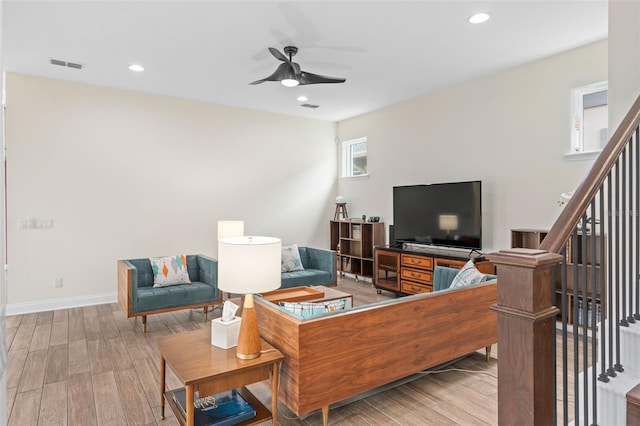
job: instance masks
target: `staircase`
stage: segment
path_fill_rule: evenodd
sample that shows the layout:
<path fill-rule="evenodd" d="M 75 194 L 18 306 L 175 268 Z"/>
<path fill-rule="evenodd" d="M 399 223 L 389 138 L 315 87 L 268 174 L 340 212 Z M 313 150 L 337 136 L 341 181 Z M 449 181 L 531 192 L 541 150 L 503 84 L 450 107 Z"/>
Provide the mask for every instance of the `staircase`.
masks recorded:
<path fill-rule="evenodd" d="M 610 426 L 640 425 L 640 97 L 638 97 L 540 245 L 538 250 L 509 249 L 487 255 L 498 267 L 498 302 L 493 308 L 498 314 L 498 393 L 499 405 L 498 420 L 500 425 L 563 425 Z M 590 325 L 598 322 L 598 309 L 604 319 L 595 328 Z M 562 331 L 556 339 L 556 326 Z"/>
<path fill-rule="evenodd" d="M 624 372 L 618 373 L 616 377 L 606 383 L 598 382 L 598 425 L 640 425 L 640 417 L 633 421 L 627 418 L 627 394 L 640 383 L 640 322 L 620 328 L 620 362 L 624 367 Z M 604 327 L 608 326 L 608 322 L 604 321 Z M 602 359 L 603 355 L 599 354 L 598 359 Z M 599 362 L 595 368 L 601 367 Z"/>

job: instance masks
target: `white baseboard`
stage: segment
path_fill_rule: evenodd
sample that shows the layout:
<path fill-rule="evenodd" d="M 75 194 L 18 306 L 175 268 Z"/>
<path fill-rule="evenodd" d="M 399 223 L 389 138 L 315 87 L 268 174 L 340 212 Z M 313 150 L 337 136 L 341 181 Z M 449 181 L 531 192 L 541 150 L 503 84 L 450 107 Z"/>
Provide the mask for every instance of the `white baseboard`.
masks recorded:
<path fill-rule="evenodd" d="M 6 315 L 9 316 L 15 315 L 49 311 L 60 309 L 79 307 L 92 305 L 112 303 L 117 302 L 117 292 L 96 295 L 76 297 L 57 299 L 29 302 L 10 304 L 6 304 Z"/>

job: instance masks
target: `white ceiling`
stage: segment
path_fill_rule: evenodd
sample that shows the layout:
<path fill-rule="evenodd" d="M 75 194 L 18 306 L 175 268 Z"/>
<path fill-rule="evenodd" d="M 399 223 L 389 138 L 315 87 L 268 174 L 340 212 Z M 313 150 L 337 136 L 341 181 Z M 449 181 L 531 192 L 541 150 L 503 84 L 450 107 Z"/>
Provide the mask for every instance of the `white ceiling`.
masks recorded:
<path fill-rule="evenodd" d="M 7 71 L 172 96 L 325 120 L 337 121 L 365 113 L 461 82 L 607 38 L 607 4 L 606 0 L 466 1 L 152 1 L 59 1 L 5 0 L 3 11 L 3 67 Z M 280 63 L 266 51 L 269 46 L 280 50 L 288 44 L 300 48 L 295 60 L 305 72 L 347 78 L 346 83 L 311 85 L 287 88 L 274 81 L 252 86 L 247 83 L 270 75 Z M 486 24 L 470 25 L 466 18 L 478 11 L 487 11 L 492 17 Z M 86 67 L 80 70 L 50 65 L 50 58 L 80 63 Z M 317 109 L 301 108 L 295 97 L 303 93 Z M 126 69 L 130 63 L 140 63 L 146 68 L 142 74 Z"/>

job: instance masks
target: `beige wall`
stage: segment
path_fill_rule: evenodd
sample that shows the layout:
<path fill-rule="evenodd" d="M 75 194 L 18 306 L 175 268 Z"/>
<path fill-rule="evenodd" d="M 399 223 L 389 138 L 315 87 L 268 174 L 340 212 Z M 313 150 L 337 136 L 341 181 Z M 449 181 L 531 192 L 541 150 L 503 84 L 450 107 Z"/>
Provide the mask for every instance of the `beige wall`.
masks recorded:
<path fill-rule="evenodd" d="M 633 103 L 640 94 L 640 2 L 636 1 L 609 1 L 609 50 L 608 54 L 609 68 L 609 119 L 610 123 L 609 134 L 615 129 L 615 125 L 619 124 Z"/>
<path fill-rule="evenodd" d="M 336 182 L 335 123 L 286 116 L 14 74 L 7 74 L 8 227 L 10 278 L 8 289 L 8 304 L 25 304 L 20 310 L 29 310 L 29 304 L 59 299 L 113 297 L 116 290 L 116 259 L 184 253 L 203 253 L 216 256 L 216 221 L 226 219 L 244 219 L 246 234 L 282 237 L 283 244 L 328 246 L 328 220 L 332 217 Z M 18 230 L 20 220 L 29 217 L 54 220 L 54 229 Z M 63 288 L 54 288 L 55 278 L 63 278 Z"/>
<path fill-rule="evenodd" d="M 341 122 L 338 126 L 338 136 L 342 141 L 364 136 L 368 138 L 369 179 L 339 180 L 338 193 L 347 197 L 350 216 L 380 216 L 387 224 L 392 223 L 392 186 L 470 180 L 483 180 L 483 246 L 486 251 L 510 247 L 510 228 L 519 227 L 548 228 L 560 212 L 557 202 L 561 193 L 575 188 L 591 165 L 591 161 L 567 162 L 563 157 L 570 147 L 570 88 L 607 79 L 607 41 L 602 41 L 532 63 L 471 81 L 394 106 Z"/>

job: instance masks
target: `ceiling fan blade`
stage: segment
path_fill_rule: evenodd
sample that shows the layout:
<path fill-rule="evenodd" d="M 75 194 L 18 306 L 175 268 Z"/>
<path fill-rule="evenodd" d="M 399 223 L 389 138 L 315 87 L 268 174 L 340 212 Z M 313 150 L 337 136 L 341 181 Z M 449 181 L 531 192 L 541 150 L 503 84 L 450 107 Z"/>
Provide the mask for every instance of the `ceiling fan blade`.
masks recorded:
<path fill-rule="evenodd" d="M 302 73 L 301 69 L 298 63 L 292 62 L 290 62 L 292 68 L 295 75 L 298 76 Z"/>
<path fill-rule="evenodd" d="M 300 75 L 298 79 L 300 85 L 305 85 L 327 83 L 344 83 L 347 79 L 320 75 L 315 74 L 301 71 Z"/>
<path fill-rule="evenodd" d="M 278 50 L 272 47 L 269 47 L 268 49 L 275 58 L 281 61 L 289 63 L 290 62 L 288 58 L 282 53 Z"/>
<path fill-rule="evenodd" d="M 279 81 L 283 79 L 286 74 L 286 72 L 290 69 L 289 64 L 284 63 L 279 65 L 275 72 L 269 76 L 265 78 L 249 83 L 250 85 L 254 85 L 262 83 L 266 81 Z"/>

